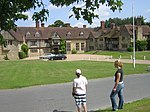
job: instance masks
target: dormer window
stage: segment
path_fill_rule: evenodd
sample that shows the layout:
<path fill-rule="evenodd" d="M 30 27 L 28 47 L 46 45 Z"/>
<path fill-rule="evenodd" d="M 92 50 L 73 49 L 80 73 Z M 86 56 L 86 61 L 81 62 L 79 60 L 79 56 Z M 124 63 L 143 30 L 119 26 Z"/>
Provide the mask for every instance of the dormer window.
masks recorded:
<path fill-rule="evenodd" d="M 53 36 L 54 37 L 59 37 L 56 31 Z"/>
<path fill-rule="evenodd" d="M 67 32 L 66 36 L 71 36 L 71 32 Z"/>
<path fill-rule="evenodd" d="M 35 35 L 35 37 L 40 37 L 40 36 L 39 32 L 36 32 Z"/>
<path fill-rule="evenodd" d="M 84 34 L 85 33 L 81 32 L 80 31 L 79 36 L 83 36 Z"/>
<path fill-rule="evenodd" d="M 30 32 L 27 32 L 25 37 L 30 37 Z"/>
<path fill-rule="evenodd" d="M 57 32 L 54 32 L 52 36 L 52 38 L 59 38 L 59 34 L 58 36 Z"/>

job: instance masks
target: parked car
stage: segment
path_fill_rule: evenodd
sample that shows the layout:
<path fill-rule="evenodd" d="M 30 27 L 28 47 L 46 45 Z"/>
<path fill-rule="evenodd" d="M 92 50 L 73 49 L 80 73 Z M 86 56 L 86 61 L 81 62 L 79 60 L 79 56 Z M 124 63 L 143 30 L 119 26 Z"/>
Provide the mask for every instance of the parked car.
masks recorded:
<path fill-rule="evenodd" d="M 55 54 L 55 55 L 50 57 L 49 60 L 64 60 L 68 57 L 64 54 Z"/>
<path fill-rule="evenodd" d="M 50 59 L 48 58 L 52 57 L 56 55 L 51 53 L 46 53 L 48 54 L 45 54 L 39 57 L 41 59 Z"/>

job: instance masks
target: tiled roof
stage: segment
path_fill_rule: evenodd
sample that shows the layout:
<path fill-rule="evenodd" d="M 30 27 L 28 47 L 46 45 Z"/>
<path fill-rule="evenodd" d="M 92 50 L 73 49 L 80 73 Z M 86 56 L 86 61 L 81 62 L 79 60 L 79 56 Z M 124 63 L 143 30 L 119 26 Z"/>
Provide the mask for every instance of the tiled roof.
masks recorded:
<path fill-rule="evenodd" d="M 143 35 L 150 35 L 150 27 L 146 25 L 142 26 Z"/>
<path fill-rule="evenodd" d="M 84 39 L 88 38 L 89 35 L 92 30 L 91 28 L 78 28 L 64 27 L 58 28 L 60 27 L 41 27 L 37 29 L 38 28 L 32 27 L 18 27 L 16 32 L 11 30 L 12 31 L 9 31 L 11 34 L 12 35 L 19 41 L 23 41 L 23 36 L 27 36 L 26 35 L 29 31 L 30 36 L 28 37 L 24 37 L 27 39 L 47 39 L 52 37 L 53 33 L 57 32 L 56 33 L 62 38 L 69 39 Z M 40 36 L 39 37 L 35 37 L 36 32 L 38 32 Z M 67 36 L 68 31 L 69 32 L 71 33 L 70 36 Z M 81 36 L 80 34 L 82 31 L 83 35 Z"/>
<path fill-rule="evenodd" d="M 96 31 L 94 28 L 88 28 L 66 27 L 42 27 L 38 28 L 34 27 L 18 27 L 16 31 L 16 32 L 12 30 L 9 31 L 12 36 L 16 38 L 15 39 L 19 41 L 23 41 L 23 37 L 30 40 L 35 39 L 45 39 L 52 38 L 55 32 L 60 36 L 60 38 L 69 40 L 78 39 L 86 39 L 88 38 L 90 34 L 92 34 L 94 38 L 103 37 L 107 36 L 108 37 L 115 37 L 121 35 L 119 34 L 132 35 L 133 33 L 132 28 L 133 30 L 131 23 L 130 25 L 126 25 L 119 27 L 114 28 L 116 29 L 107 28 L 103 29 L 99 28 L 98 27 Z M 150 35 L 150 27 L 145 25 L 141 25 L 142 29 L 143 35 Z M 35 35 L 36 33 L 40 35 L 41 36 L 37 37 Z M 137 27 L 135 24 L 135 29 L 136 31 Z M 26 36 L 26 34 L 31 34 L 28 36 Z M 67 35 L 68 34 L 70 35 Z M 81 34 L 83 35 L 80 35 Z"/>
<path fill-rule="evenodd" d="M 150 35 L 150 27 L 146 25 L 144 25 L 140 26 L 135 25 L 135 29 L 136 31 L 138 27 L 141 27 L 142 29 L 143 36 L 144 35 Z M 133 26 L 131 25 L 125 25 L 125 27 L 127 30 L 129 34 L 129 35 L 133 35 Z"/>
<path fill-rule="evenodd" d="M 113 28 L 115 29 L 107 28 L 107 31 L 106 28 L 104 32 L 103 30 L 103 34 L 102 37 L 113 38 L 119 37 L 120 33 L 120 28 L 118 27 Z"/>

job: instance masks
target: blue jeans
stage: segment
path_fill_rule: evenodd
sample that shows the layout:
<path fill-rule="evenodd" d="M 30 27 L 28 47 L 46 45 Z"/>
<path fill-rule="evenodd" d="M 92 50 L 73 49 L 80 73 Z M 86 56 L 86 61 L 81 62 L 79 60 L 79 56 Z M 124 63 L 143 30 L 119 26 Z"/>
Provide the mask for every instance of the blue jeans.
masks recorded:
<path fill-rule="evenodd" d="M 124 104 L 123 93 L 124 83 L 122 84 L 118 84 L 118 85 L 115 92 L 114 93 L 113 89 L 110 95 L 110 97 L 112 105 L 112 110 L 121 109 L 123 109 L 123 102 Z M 117 108 L 117 103 L 116 102 L 115 97 L 118 93 L 119 100 L 119 104 Z"/>

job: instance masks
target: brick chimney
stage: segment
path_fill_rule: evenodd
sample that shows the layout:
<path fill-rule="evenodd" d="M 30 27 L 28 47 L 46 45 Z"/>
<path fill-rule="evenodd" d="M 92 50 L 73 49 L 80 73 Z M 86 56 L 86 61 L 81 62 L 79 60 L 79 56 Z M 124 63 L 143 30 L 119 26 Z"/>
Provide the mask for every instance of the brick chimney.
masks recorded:
<path fill-rule="evenodd" d="M 83 28 L 86 28 L 86 25 L 83 25 Z"/>
<path fill-rule="evenodd" d="M 36 28 L 39 28 L 39 21 L 36 21 Z"/>
<path fill-rule="evenodd" d="M 142 22 L 141 24 L 142 17 L 140 16 L 138 17 L 137 18 L 136 25 L 141 26 Z"/>
<path fill-rule="evenodd" d="M 105 29 L 105 22 L 103 21 L 101 21 L 101 29 Z"/>
<path fill-rule="evenodd" d="M 66 27 L 70 27 L 70 23 L 66 23 Z"/>
<path fill-rule="evenodd" d="M 41 27 L 44 27 L 45 24 L 43 23 L 41 23 Z"/>
<path fill-rule="evenodd" d="M 115 23 L 111 23 L 111 29 L 115 29 L 116 26 Z"/>

